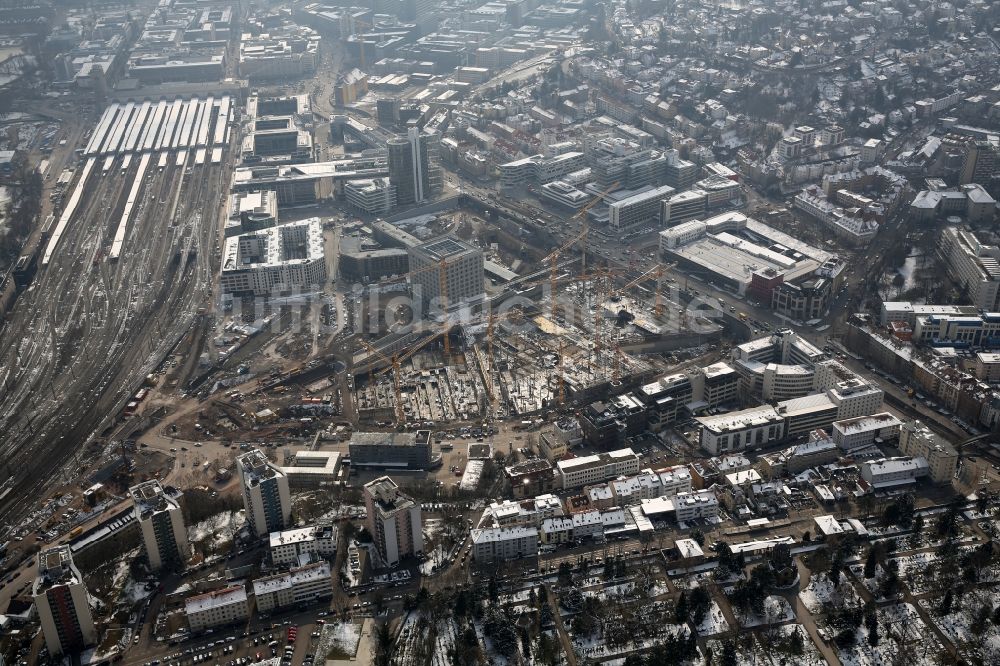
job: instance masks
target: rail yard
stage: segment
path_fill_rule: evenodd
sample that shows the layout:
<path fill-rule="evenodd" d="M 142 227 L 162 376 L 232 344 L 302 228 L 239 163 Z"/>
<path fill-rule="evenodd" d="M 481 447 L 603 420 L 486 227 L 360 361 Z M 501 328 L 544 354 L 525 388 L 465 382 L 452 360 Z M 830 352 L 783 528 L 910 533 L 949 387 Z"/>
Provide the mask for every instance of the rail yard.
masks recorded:
<path fill-rule="evenodd" d="M 231 109 L 228 96 L 213 104 L 213 100 L 108 107 L 85 148 L 72 196 L 44 249 L 35 283 L 0 338 L 1 429 L 5 434 L 3 455 L 9 477 L 4 483 L 0 510 L 5 517 L 31 503 L 54 478 L 52 474 L 70 457 L 84 455 L 83 445 L 103 429 L 190 325 L 212 294 L 212 256 L 218 245 L 218 223 L 230 168 L 228 119 Z M 191 115 L 185 122 L 174 117 Z"/>

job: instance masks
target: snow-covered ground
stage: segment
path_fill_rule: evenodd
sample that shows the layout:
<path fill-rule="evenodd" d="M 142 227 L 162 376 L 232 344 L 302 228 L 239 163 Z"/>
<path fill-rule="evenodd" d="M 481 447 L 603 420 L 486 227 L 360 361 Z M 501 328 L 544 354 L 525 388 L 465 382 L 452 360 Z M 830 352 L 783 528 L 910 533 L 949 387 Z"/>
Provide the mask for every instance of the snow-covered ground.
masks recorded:
<path fill-rule="evenodd" d="M 775 628 L 781 641 L 786 644 L 794 632 L 798 632 L 802 640 L 803 654 L 788 655 L 776 652 L 768 653 L 774 666 L 826 666 L 826 661 L 802 625 L 798 624 L 788 624 Z"/>
<path fill-rule="evenodd" d="M 1000 664 L 1000 627 L 987 621 L 982 635 L 976 635 L 971 628 L 978 614 L 985 605 L 995 605 L 996 601 L 995 590 L 975 589 L 969 592 L 955 596 L 951 611 L 945 615 L 939 615 L 941 598 L 920 600 L 921 607 L 926 610 L 934 623 L 971 663 Z"/>
<path fill-rule="evenodd" d="M 231 542 L 235 534 L 245 524 L 244 509 L 232 512 L 226 511 L 212 516 L 201 522 L 194 524 L 188 528 L 188 539 L 191 544 L 206 542 L 208 552 L 214 553 L 222 545 L 227 542 Z"/>
<path fill-rule="evenodd" d="M 905 646 L 910 653 L 906 659 L 907 666 L 931 666 L 938 663 L 938 656 L 943 648 L 928 627 L 924 624 L 915 608 L 907 602 L 880 607 L 877 612 L 879 623 L 879 645 L 870 646 L 867 626 L 864 622 L 857 631 L 855 644 L 847 648 L 836 648 L 841 662 L 843 666 L 887 666 L 893 663 Z"/>
<path fill-rule="evenodd" d="M 344 654 L 352 657 L 356 655 L 361 634 L 362 625 L 352 622 L 326 623 L 322 628 L 317 645 L 316 654 L 326 656 L 335 647 Z"/>
<path fill-rule="evenodd" d="M 727 632 L 730 627 L 722 611 L 716 601 L 713 599 L 702 621 L 695 627 L 696 631 L 700 636 L 705 637 Z"/>
<path fill-rule="evenodd" d="M 431 666 L 450 666 L 449 651 L 455 646 L 457 635 L 457 627 L 454 621 L 450 618 L 446 620 L 439 622 L 437 628 L 437 635 L 435 643 Z"/>
<path fill-rule="evenodd" d="M 830 605 L 839 607 L 848 602 L 858 603 L 858 595 L 853 586 L 845 576 L 841 576 L 839 584 L 835 587 L 825 572 L 811 575 L 809 583 L 798 595 L 803 604 L 811 614 L 818 614 L 824 612 L 826 606 Z"/>

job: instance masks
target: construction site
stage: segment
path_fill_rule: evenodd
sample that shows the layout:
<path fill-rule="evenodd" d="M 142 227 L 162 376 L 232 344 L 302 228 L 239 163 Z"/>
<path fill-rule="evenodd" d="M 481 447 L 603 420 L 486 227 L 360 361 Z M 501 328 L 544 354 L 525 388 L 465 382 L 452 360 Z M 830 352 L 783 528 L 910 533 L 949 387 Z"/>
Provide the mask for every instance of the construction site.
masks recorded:
<path fill-rule="evenodd" d="M 459 313 L 447 306 L 447 260 L 409 272 L 405 277 L 411 285 L 422 281 L 418 273 L 436 272 L 445 304 L 429 321 L 411 323 L 403 333 L 384 327 L 387 334 L 367 342 L 361 335 L 352 356 L 350 386 L 359 422 L 379 426 L 449 422 L 476 422 L 535 415 L 543 411 L 582 404 L 647 380 L 687 357 L 697 356 L 719 341 L 723 329 L 691 307 L 664 277 L 671 266 L 658 265 L 645 272 L 586 267 L 588 252 L 578 252 L 577 244 L 586 240 L 585 226 L 581 232 L 539 262 L 543 267 L 532 278 L 518 281 L 515 289 L 504 288 L 489 292 L 478 306 Z M 382 311 L 374 314 L 380 322 L 395 315 Z"/>

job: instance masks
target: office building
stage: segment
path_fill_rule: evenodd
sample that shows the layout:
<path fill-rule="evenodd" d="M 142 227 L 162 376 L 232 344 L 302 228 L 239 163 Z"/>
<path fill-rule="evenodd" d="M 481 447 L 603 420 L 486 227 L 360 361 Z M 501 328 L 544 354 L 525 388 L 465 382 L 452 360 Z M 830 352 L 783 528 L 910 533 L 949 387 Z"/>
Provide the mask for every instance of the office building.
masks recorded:
<path fill-rule="evenodd" d="M 181 507 L 179 503 L 180 493 L 172 488 L 164 489 L 157 480 L 152 480 L 130 487 L 129 492 L 133 500 L 135 517 L 139 524 L 145 553 L 151 570 L 155 571 L 165 567 L 181 568 L 189 557 L 189 545 Z"/>
<path fill-rule="evenodd" d="M 966 289 L 973 305 L 979 308 L 993 312 L 1000 309 L 1000 247 L 984 243 L 968 228 L 956 226 L 949 226 L 942 231 L 941 244 L 941 253 L 945 258 L 950 275 Z"/>
<path fill-rule="evenodd" d="M 423 202 L 440 189 L 442 184 L 440 168 L 437 162 L 439 136 L 434 132 L 425 132 L 418 128 L 411 126 L 405 136 L 397 136 L 387 140 L 389 180 L 395 186 L 397 202 L 401 206 Z"/>
<path fill-rule="evenodd" d="M 633 452 L 631 447 L 557 462 L 557 468 L 562 479 L 562 489 L 569 489 L 609 480 L 619 476 L 635 474 L 639 471 L 640 460 L 638 455 Z"/>
<path fill-rule="evenodd" d="M 905 454 L 914 458 L 919 457 L 926 460 L 929 475 L 935 483 L 951 483 L 957 471 L 958 453 L 952 444 L 936 434 L 919 421 L 912 421 L 903 424 L 900 429 L 899 442 L 899 449 Z"/>
<path fill-rule="evenodd" d="M 389 567 L 396 566 L 403 557 L 420 555 L 423 551 L 421 512 L 420 505 L 404 495 L 392 479 L 384 476 L 365 484 L 363 488 L 367 517 L 367 526 L 384 565 Z"/>
<path fill-rule="evenodd" d="M 455 237 L 445 236 L 408 249 L 409 257 L 410 283 L 415 296 L 419 295 L 424 304 L 440 309 L 449 309 L 457 305 L 473 303 L 481 300 L 485 291 L 485 279 L 483 250 Z"/>
<path fill-rule="evenodd" d="M 431 430 L 418 430 L 411 432 L 386 432 L 354 433 L 349 443 L 349 449 L 352 467 L 364 467 L 398 469 L 428 469 L 432 463 L 432 451 Z"/>
<path fill-rule="evenodd" d="M 32 587 L 32 597 L 48 651 L 52 655 L 72 654 L 96 643 L 98 638 L 88 600 L 88 593 L 81 574 L 73 562 L 69 545 L 59 545 L 39 552 L 37 556 L 37 574 Z"/>
<path fill-rule="evenodd" d="M 236 464 L 241 483 L 245 510 L 252 535 L 260 537 L 282 530 L 289 525 L 291 506 L 288 479 L 281 469 L 270 461 L 262 451 L 254 450 L 236 457 Z"/>
<path fill-rule="evenodd" d="M 329 562 L 319 562 L 299 567 L 293 568 L 286 572 L 254 580 L 252 585 L 258 613 L 269 613 L 277 609 L 313 603 L 333 595 L 333 581 Z"/>
<path fill-rule="evenodd" d="M 667 227 L 673 227 L 688 220 L 704 217 L 707 207 L 707 193 L 699 189 L 690 189 L 673 195 L 662 201 L 660 218 L 663 225 Z"/>
<path fill-rule="evenodd" d="M 276 566 L 290 566 L 315 557 L 332 560 L 336 553 L 338 530 L 335 525 L 320 525 L 310 527 L 290 529 L 278 532 L 272 532 L 269 536 L 269 548 L 272 564 Z"/>
<path fill-rule="evenodd" d="M 640 224 L 655 221 L 658 225 L 662 202 L 674 192 L 674 188 L 667 186 L 661 186 L 642 190 L 627 197 L 613 202 L 609 206 L 609 225 L 612 231 L 623 231 Z"/>
<path fill-rule="evenodd" d="M 322 225 L 318 217 L 284 224 L 225 238 L 220 285 L 224 293 L 268 296 L 272 294 L 294 290 L 313 290 L 325 284 L 327 278 Z"/>
<path fill-rule="evenodd" d="M 226 626 L 244 622 L 249 618 L 250 607 L 246 588 L 241 584 L 237 584 L 228 587 L 189 597 L 185 600 L 185 612 L 189 628 L 192 633 L 197 633 L 218 627 Z"/>
<path fill-rule="evenodd" d="M 347 202 L 356 209 L 368 215 L 378 215 L 390 212 L 397 206 L 396 188 L 388 178 L 375 178 L 349 181 L 344 186 L 344 192 Z"/>

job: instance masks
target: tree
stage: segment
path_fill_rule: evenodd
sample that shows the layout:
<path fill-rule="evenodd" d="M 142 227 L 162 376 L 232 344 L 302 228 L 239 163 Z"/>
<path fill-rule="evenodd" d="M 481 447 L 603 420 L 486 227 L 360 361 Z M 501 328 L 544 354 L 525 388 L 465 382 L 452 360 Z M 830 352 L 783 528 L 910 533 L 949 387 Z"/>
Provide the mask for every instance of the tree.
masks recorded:
<path fill-rule="evenodd" d="M 690 594 L 689 604 L 690 608 L 690 615 L 695 624 L 700 624 L 704 618 L 711 604 L 711 598 L 707 590 L 703 586 L 698 586 L 693 589 Z"/>
<path fill-rule="evenodd" d="M 675 607 L 675 621 L 679 624 L 684 624 L 689 620 L 690 610 L 687 595 L 683 592 L 679 598 Z"/>
<path fill-rule="evenodd" d="M 561 585 L 570 585 L 572 581 L 572 565 L 568 562 L 564 561 L 560 563 L 558 570 L 558 580 Z"/>
<path fill-rule="evenodd" d="M 705 537 L 703 532 L 699 529 L 694 529 L 691 534 L 691 539 L 695 541 L 700 547 L 704 545 L 705 541 Z"/>
<path fill-rule="evenodd" d="M 876 574 L 877 558 L 876 549 L 873 545 L 869 550 L 864 567 L 864 578 L 869 579 L 874 578 Z"/>
<path fill-rule="evenodd" d="M 719 665 L 724 666 L 737 666 L 738 662 L 735 644 L 733 641 L 728 641 L 724 643 Z"/>
<path fill-rule="evenodd" d="M 809 530 L 807 530 L 803 533 L 802 537 L 802 541 L 805 542 L 811 542 L 811 534 Z"/>
<path fill-rule="evenodd" d="M 938 609 L 938 613 L 942 616 L 947 615 L 951 612 L 953 601 L 953 592 L 950 587 L 945 594 Z"/>

